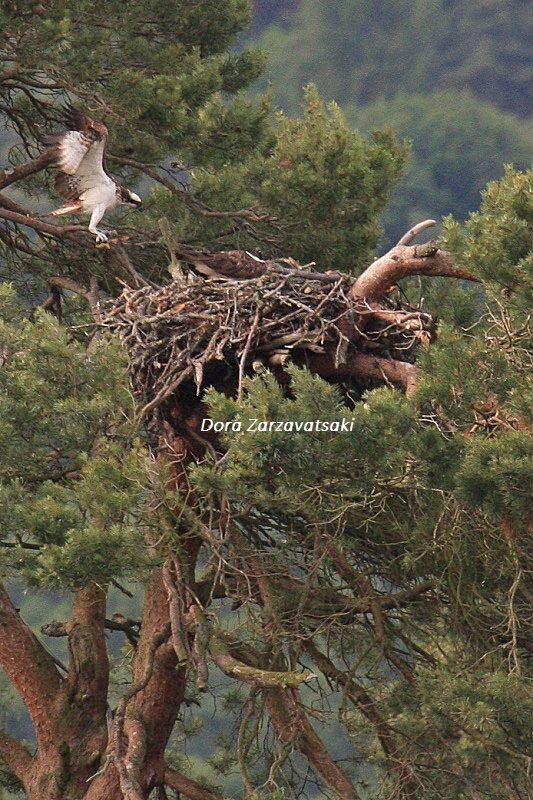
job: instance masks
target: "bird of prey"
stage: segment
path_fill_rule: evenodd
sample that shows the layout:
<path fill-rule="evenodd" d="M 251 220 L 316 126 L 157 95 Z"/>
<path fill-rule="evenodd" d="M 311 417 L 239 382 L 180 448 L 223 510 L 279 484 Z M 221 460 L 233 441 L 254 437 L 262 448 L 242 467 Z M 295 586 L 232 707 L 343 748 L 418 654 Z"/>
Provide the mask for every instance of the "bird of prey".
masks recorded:
<path fill-rule="evenodd" d="M 82 214 L 90 214 L 89 231 L 95 235 L 97 243 L 108 241 L 107 232 L 97 227 L 106 212 L 120 205 L 126 205 L 141 209 L 142 200 L 138 195 L 117 183 L 105 168 L 105 152 L 108 130 L 102 122 L 89 118 L 76 109 L 68 106 L 65 119 L 67 130 L 50 136 L 46 140 L 49 152 L 51 166 L 56 168 L 55 189 L 59 196 L 68 203 L 54 211 L 48 216 L 58 216 L 69 213 Z"/>
<path fill-rule="evenodd" d="M 231 250 L 212 253 L 189 248 L 184 245 L 174 243 L 173 247 L 176 258 L 188 264 L 194 273 L 210 279 L 223 279 L 242 280 L 260 277 L 268 271 L 270 262 L 262 260 L 247 251 L 239 250 Z"/>

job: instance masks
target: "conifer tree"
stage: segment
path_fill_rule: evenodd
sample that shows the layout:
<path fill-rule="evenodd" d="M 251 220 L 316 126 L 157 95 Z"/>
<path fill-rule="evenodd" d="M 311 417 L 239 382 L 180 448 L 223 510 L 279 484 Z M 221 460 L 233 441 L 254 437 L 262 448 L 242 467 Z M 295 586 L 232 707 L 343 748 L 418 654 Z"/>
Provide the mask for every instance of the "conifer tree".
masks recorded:
<path fill-rule="evenodd" d="M 241 93 L 260 71 L 261 56 L 228 50 L 250 14 L 245 0 L 106 3 L 105 12 L 82 0 L 3 4 L 0 91 L 11 147 L 0 181 L 0 238 L 5 278 L 0 296 L 0 665 L 32 721 L 26 738 L 7 716 L 0 732 L 0 779 L 6 791 L 33 800 L 139 800 L 151 797 L 282 799 L 300 795 L 405 800 L 505 799 L 526 797 L 529 777 L 531 700 L 527 692 L 530 600 L 531 370 L 531 175 L 509 170 L 500 182 L 488 185 L 481 210 L 463 225 L 447 219 L 441 249 L 402 246 L 372 263 L 382 209 L 401 171 L 405 150 L 386 132 L 367 140 L 350 130 L 335 106 L 326 107 L 311 90 L 301 119 L 271 118 L 268 97 L 252 102 Z M 175 240 L 213 249 L 258 248 L 269 257 L 289 256 L 354 274 L 353 295 L 376 304 L 399 279 L 411 297 L 420 287 L 440 317 L 437 339 L 402 361 L 401 391 L 387 378 L 387 363 L 351 382 L 335 376 L 328 381 L 292 363 L 282 383 L 270 373 L 244 379 L 241 393 L 208 390 L 201 400 L 214 420 L 354 420 L 350 433 L 229 430 L 215 441 L 199 438 L 189 418 L 170 417 L 159 427 L 139 421 L 137 398 L 127 382 L 127 350 L 101 332 L 101 315 L 124 282 L 151 292 L 154 283 L 170 282 L 167 267 Z M 45 135 L 58 127 L 67 101 L 104 120 L 110 129 L 110 167 L 140 189 L 149 208 L 143 221 L 117 216 L 115 240 L 98 248 L 83 225 L 55 224 L 37 215 L 51 206 L 50 178 L 41 155 Z M 27 591 L 62 591 L 69 609 L 46 603 L 43 624 L 32 627 L 17 606 L 21 583 Z M 463 276 L 481 282 L 472 286 L 449 278 Z"/>

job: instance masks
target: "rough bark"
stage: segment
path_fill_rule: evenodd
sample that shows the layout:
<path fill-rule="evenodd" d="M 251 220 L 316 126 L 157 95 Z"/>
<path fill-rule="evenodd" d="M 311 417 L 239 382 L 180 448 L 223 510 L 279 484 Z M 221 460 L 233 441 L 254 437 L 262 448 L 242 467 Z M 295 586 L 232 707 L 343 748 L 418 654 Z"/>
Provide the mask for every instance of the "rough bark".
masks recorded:
<path fill-rule="evenodd" d="M 55 748 L 59 731 L 57 721 L 53 712 L 57 700 L 63 686 L 63 682 L 53 658 L 23 621 L 4 587 L 0 583 L 0 664 L 16 688 L 30 713 L 38 745 L 44 749 Z"/>
<path fill-rule="evenodd" d="M 15 739 L 3 731 L 0 731 L 0 759 L 8 768 L 8 769 L 24 783 L 31 766 L 32 757 L 28 750 Z"/>
<path fill-rule="evenodd" d="M 52 157 L 47 149 L 36 158 L 12 168 L 8 168 L 0 171 L 0 189 L 4 188 L 36 173 L 41 171 L 51 163 Z"/>
<path fill-rule="evenodd" d="M 80 698 L 91 698 L 91 713 L 100 721 L 105 714 L 109 679 L 109 662 L 105 632 L 106 592 L 103 588 L 95 584 L 91 584 L 77 592 L 74 601 L 74 610 L 68 633 L 70 660 L 68 679 L 72 696 L 76 695 Z"/>
<path fill-rule="evenodd" d="M 205 788 L 178 772 L 167 768 L 164 775 L 164 783 L 177 792 L 190 800 L 223 800 L 222 795 L 209 789 Z"/>
<path fill-rule="evenodd" d="M 329 355 L 313 354 L 308 357 L 308 364 L 310 369 L 325 378 L 340 380 L 354 378 L 360 381 L 370 380 L 389 383 L 403 389 L 408 397 L 416 390 L 418 371 L 415 365 L 410 363 L 379 357 L 364 353 L 349 353 L 345 363 L 335 366 L 333 358 Z"/>
<path fill-rule="evenodd" d="M 440 249 L 437 243 L 430 242 L 423 245 L 415 246 L 398 245 L 383 256 L 372 263 L 358 278 L 352 287 L 351 294 L 354 299 L 363 298 L 369 301 L 379 301 L 400 280 L 408 276 L 425 275 L 435 277 L 441 276 L 470 281 L 479 282 L 478 277 L 456 267 L 452 255 Z"/>

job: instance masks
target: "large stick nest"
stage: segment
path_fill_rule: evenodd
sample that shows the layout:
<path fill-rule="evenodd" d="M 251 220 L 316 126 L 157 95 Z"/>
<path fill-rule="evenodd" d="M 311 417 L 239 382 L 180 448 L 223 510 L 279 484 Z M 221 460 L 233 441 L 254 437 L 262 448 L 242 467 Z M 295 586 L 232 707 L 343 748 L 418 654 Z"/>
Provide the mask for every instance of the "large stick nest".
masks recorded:
<path fill-rule="evenodd" d="M 351 351 L 368 352 L 389 359 L 411 360 L 408 355 L 419 340 L 430 335 L 431 317 L 392 299 L 383 300 L 378 307 L 349 297 L 353 278 L 346 275 L 323 275 L 315 278 L 295 270 L 289 274 L 268 273 L 258 278 L 240 281 L 224 280 L 182 279 L 160 289 L 124 287 L 122 294 L 105 309 L 102 324 L 109 330 L 118 334 L 128 352 L 130 375 L 135 395 L 144 416 L 154 411 L 170 396 L 193 386 L 198 396 L 206 385 L 218 383 L 212 376 L 220 373 L 220 366 L 225 365 L 224 373 L 232 373 L 237 394 L 241 394 L 244 375 L 263 366 L 278 368 L 290 359 L 303 364 L 311 354 L 328 354 L 335 367 L 343 364 Z"/>

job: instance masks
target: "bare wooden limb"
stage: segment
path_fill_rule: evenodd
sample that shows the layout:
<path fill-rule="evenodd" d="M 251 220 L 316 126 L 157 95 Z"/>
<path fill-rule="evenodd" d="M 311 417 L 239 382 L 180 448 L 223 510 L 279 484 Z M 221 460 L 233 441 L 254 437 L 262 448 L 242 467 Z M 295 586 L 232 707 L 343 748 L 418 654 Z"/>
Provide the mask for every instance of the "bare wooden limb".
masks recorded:
<path fill-rule="evenodd" d="M 350 353 L 345 362 L 336 367 L 333 360 L 330 356 L 318 354 L 311 354 L 308 361 L 309 367 L 323 377 L 342 380 L 352 378 L 362 381 L 371 380 L 385 382 L 402 388 L 408 396 L 412 395 L 416 389 L 418 376 L 418 371 L 415 365 L 410 363 L 371 355 L 366 353 Z"/>
<path fill-rule="evenodd" d="M 430 242 L 424 245 L 414 246 L 397 245 L 383 256 L 372 263 L 357 279 L 353 285 L 350 294 L 353 299 L 363 298 L 369 301 L 380 301 L 396 283 L 403 278 L 416 275 L 441 276 L 470 281 L 479 282 L 479 278 L 466 271 L 457 268 L 452 257 L 448 252 L 441 250 L 436 242 Z"/>
<path fill-rule="evenodd" d="M 123 800 L 145 800 L 146 794 L 144 790 L 142 779 L 142 771 L 147 750 L 146 732 L 140 719 L 132 717 L 126 717 L 124 724 L 124 731 L 128 740 L 126 753 L 124 759 L 118 762 L 118 766 Z"/>
<path fill-rule="evenodd" d="M 208 670 L 207 657 L 209 642 L 209 630 L 206 618 L 204 612 L 197 603 L 193 603 L 191 610 L 195 623 L 195 634 L 191 653 L 197 677 L 196 682 L 197 689 L 202 691 L 207 687 L 208 679 Z"/>
<path fill-rule="evenodd" d="M 50 286 L 67 290 L 79 295 L 83 297 L 88 302 L 95 321 L 101 321 L 100 301 L 96 276 L 91 276 L 90 281 L 90 286 L 88 289 L 72 279 L 64 276 L 52 276 L 47 279 Z"/>
<path fill-rule="evenodd" d="M 325 654 L 321 652 L 310 638 L 304 644 L 304 648 L 322 674 L 346 690 L 350 698 L 360 711 L 373 725 L 384 752 L 388 755 L 392 755 L 396 749 L 393 733 L 382 716 L 376 704 L 366 689 L 350 674 L 338 669 L 332 661 Z"/>
<path fill-rule="evenodd" d="M 17 75 L 20 69 L 19 64 L 15 63 L 14 66 L 4 72 L 4 73 L 0 74 L 0 83 L 4 83 Z"/>
<path fill-rule="evenodd" d="M 305 755 L 313 768 L 329 788 L 333 790 L 342 800 L 359 800 L 359 796 L 352 782 L 341 767 L 332 759 L 323 742 L 314 730 L 302 709 L 302 705 L 296 690 L 284 690 L 279 688 L 269 690 L 266 695 L 266 704 L 270 718 L 282 742 L 292 743 L 294 747 Z"/>
<path fill-rule="evenodd" d="M 50 235 L 58 239 L 68 238 L 69 239 L 77 239 L 79 234 L 88 234 L 87 227 L 80 225 L 65 225 L 63 226 L 50 224 L 28 213 L 24 214 L 10 210 L 6 207 L 0 207 L 0 219 L 4 219 L 8 221 L 29 227 L 38 232 Z"/>
<path fill-rule="evenodd" d="M 185 599 L 182 585 L 180 585 L 181 570 L 177 558 L 172 558 L 167 560 L 163 566 L 162 573 L 164 584 L 167 592 L 168 600 L 171 635 L 172 643 L 179 663 L 187 663 L 191 657 L 191 652 L 187 634 L 187 628 L 185 620 Z"/>
<path fill-rule="evenodd" d="M 173 789 L 180 795 L 182 795 L 190 800 L 223 800 L 223 796 L 217 792 L 201 786 L 194 781 L 177 771 L 166 767 L 164 774 L 164 781 L 167 786 Z"/>
<path fill-rule="evenodd" d="M 295 687 L 315 679 L 317 676 L 310 672 L 297 673 L 288 671 L 282 672 L 270 671 L 251 666 L 240 661 L 230 653 L 230 649 L 222 637 L 218 636 L 216 632 L 212 632 L 209 645 L 209 650 L 213 660 L 225 674 L 236 679 L 260 688 L 279 687 Z"/>
<path fill-rule="evenodd" d="M 401 237 L 397 244 L 397 246 L 407 245 L 411 243 L 413 239 L 423 231 L 437 224 L 436 220 L 429 219 L 418 223 L 415 225 Z"/>
<path fill-rule="evenodd" d="M 191 207 L 203 217 L 239 219 L 251 222 L 255 222 L 268 219 L 268 215 L 260 214 L 253 208 L 247 208 L 223 211 L 211 209 L 199 200 L 185 187 L 179 185 L 174 181 L 162 174 L 159 168 L 144 163 L 133 159 L 108 154 L 109 160 L 138 170 L 162 185 L 174 195 L 179 197 L 187 205 Z"/>
<path fill-rule="evenodd" d="M 119 775 L 120 785 L 124 800 L 144 800 L 144 795 L 139 776 L 136 770 L 136 764 L 146 747 L 145 734 L 138 726 L 135 721 L 135 717 L 127 716 L 129 703 L 147 686 L 151 679 L 154 669 L 154 662 L 157 650 L 168 638 L 170 634 L 170 624 L 152 637 L 144 666 L 143 672 L 140 676 L 124 694 L 118 704 L 114 719 L 113 734 L 110 750 Z M 130 735 L 133 739 L 130 745 Z"/>
<path fill-rule="evenodd" d="M 21 215 L 26 216 L 32 216 L 30 212 L 25 208 L 18 203 L 7 197 L 6 195 L 0 194 L 0 207 Z"/>
<path fill-rule="evenodd" d="M 105 636 L 106 591 L 97 584 L 91 584 L 87 587 L 79 590 L 75 594 L 72 620 L 67 625 L 70 656 L 70 665 L 68 679 L 72 693 L 86 701 L 90 698 L 95 713 L 104 716 L 106 707 L 109 676 L 109 661 Z"/>
<path fill-rule="evenodd" d="M 38 157 L 15 167 L 0 170 L 0 190 L 8 186 L 34 174 L 42 170 L 51 164 L 53 159 L 52 155 L 48 150 L 44 150 Z"/>

